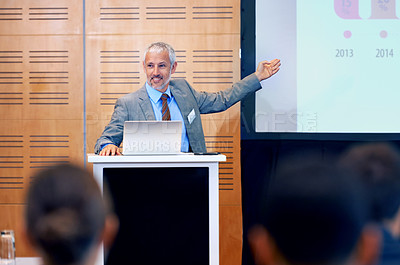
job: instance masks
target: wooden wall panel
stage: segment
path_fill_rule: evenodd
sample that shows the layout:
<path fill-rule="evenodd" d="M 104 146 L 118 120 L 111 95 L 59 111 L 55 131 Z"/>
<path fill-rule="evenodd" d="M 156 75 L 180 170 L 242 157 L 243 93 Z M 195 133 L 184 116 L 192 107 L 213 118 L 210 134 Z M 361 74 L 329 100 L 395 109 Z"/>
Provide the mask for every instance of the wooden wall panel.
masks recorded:
<path fill-rule="evenodd" d="M 84 119 L 83 89 L 84 85 L 83 64 L 83 0 L 5 0 L 0 2 L 0 146 L 0 206 L 2 213 L 0 220 L 0 228 L 14 229 L 16 233 L 17 257 L 37 255 L 22 238 L 20 225 L 23 219 L 26 191 L 32 180 L 31 176 L 36 171 L 60 163 L 74 162 L 83 165 L 84 161 Z"/>
<path fill-rule="evenodd" d="M 241 170 L 240 163 L 240 106 L 241 105 L 237 104 L 227 111 L 216 114 L 202 116 L 202 121 L 205 134 L 207 151 L 217 151 L 225 155 L 227 159 L 226 162 L 221 162 L 219 166 L 219 181 L 220 201 L 220 205 L 226 205 L 230 206 L 235 205 L 241 205 L 241 185 L 240 172 Z"/>
<path fill-rule="evenodd" d="M 6 219 L 11 219 L 7 226 L 3 226 L 2 220 L 0 224 L 2 228 L 11 226 L 18 234 L 20 229 L 17 225 L 22 221 L 20 212 L 25 203 L 25 198 L 27 189 L 32 179 L 31 177 L 35 171 L 60 163 L 72 162 L 83 165 L 84 157 L 83 148 L 83 120 L 12 120 L 0 119 L 0 205 L 3 207 L 9 206 L 10 211 L 2 212 L 0 220 Z M 32 251 L 26 244 L 22 244 L 21 248 L 18 249 L 17 256 L 27 256 L 32 255 Z"/>
<path fill-rule="evenodd" d="M 83 165 L 84 158 L 83 149 L 83 120 L 10 120 L 0 119 L 0 125 L 1 129 L 0 136 L 0 203 L 16 204 L 24 204 L 26 189 L 31 181 L 30 177 L 36 170 L 48 167 L 58 163 L 74 162 Z"/>
<path fill-rule="evenodd" d="M 225 265 L 234 264 L 242 264 L 242 219 L 237 217 L 242 215 L 242 210 L 241 206 L 220 206 L 220 265 L 227 264 Z"/>
<path fill-rule="evenodd" d="M 65 120 L 60 119 L 56 120 L 26 120 L 24 126 L 29 129 L 29 138 L 26 140 L 29 140 L 29 166 L 30 170 L 44 168 L 59 163 L 73 162 L 83 165 L 84 159 L 83 147 L 84 141 L 83 137 L 84 135 L 83 120 Z"/>
<path fill-rule="evenodd" d="M 21 129 L 23 126 L 23 120 L 0 120 L 0 162 L 1 160 L 0 169 L 0 203 L 22 203 L 26 184 L 26 174 L 25 169 L 26 153 L 25 138 L 24 133 Z M 6 213 L 3 217 L 6 218 Z"/>
<path fill-rule="evenodd" d="M 7 118 L 16 119 L 82 119 L 83 111 L 83 41 L 82 36 L 76 35 L 72 36 L 0 36 L 0 111 L 7 114 Z"/>
<path fill-rule="evenodd" d="M 0 35 L 19 35 L 46 34 L 56 35 L 59 34 L 63 35 L 68 34 L 81 34 L 83 27 L 83 0 L 2 0 L 0 3 Z"/>
<path fill-rule="evenodd" d="M 176 0 L 172 1 L 158 0 L 153 1 L 109 0 L 5 0 L 0 2 L 0 134 L 0 206 L 8 213 L 0 220 L 0 227 L 10 225 L 17 233 L 17 241 L 20 236 L 16 223 L 21 219 L 25 193 L 33 172 L 51 165 L 73 161 L 79 163 L 85 162 L 84 144 L 88 152 L 92 152 L 94 143 L 109 120 L 117 98 L 142 86 L 145 80 L 141 64 L 144 48 L 153 41 L 165 41 L 173 45 L 177 52 L 178 69 L 172 78 L 185 78 L 198 90 L 219 91 L 239 80 L 240 72 L 239 46 L 240 42 L 240 0 Z M 202 116 L 208 151 L 221 151 L 228 160 L 220 165 L 221 264 L 240 264 L 241 242 L 240 140 L 240 106 L 236 105 L 226 112 Z M 17 256 L 30 256 L 33 252 L 26 244 L 17 248 Z M 84 24 L 83 5 L 86 11 Z M 86 52 L 86 66 L 83 56 Z M 87 47 L 82 47 L 85 39 Z"/>
<path fill-rule="evenodd" d="M 219 34 L 223 33 L 236 34 L 240 35 L 240 1 L 236 0 L 197 0 L 193 1 L 181 0 L 167 1 L 163 0 L 143 1 L 117 0 L 99 0 L 97 1 L 87 1 L 86 7 L 88 19 L 86 21 L 88 34 L 160 34 L 165 35 L 173 33 L 184 34 Z"/>
<path fill-rule="evenodd" d="M 16 255 L 17 257 L 28 256 L 30 257 L 35 256 L 39 256 L 32 248 L 27 241 L 27 240 L 23 233 L 24 207 L 24 205 L 0 205 L 0 213 L 7 213 L 6 215 L 2 215 L 0 219 L 0 227 L 3 229 L 13 229 L 15 234 L 15 239 Z"/>
<path fill-rule="evenodd" d="M 16 236 L 17 256 L 29 256 L 36 255 L 23 238 L 21 232 L 21 227 L 23 220 L 23 212 L 25 205 L 25 200 L 27 189 L 32 180 L 31 176 L 38 170 L 51 166 L 57 163 L 63 163 L 72 162 L 83 165 L 83 120 L 14 120 L 0 119 L 0 208 L 1 212 L 0 225 L 1 229 L 11 229 L 15 230 Z"/>

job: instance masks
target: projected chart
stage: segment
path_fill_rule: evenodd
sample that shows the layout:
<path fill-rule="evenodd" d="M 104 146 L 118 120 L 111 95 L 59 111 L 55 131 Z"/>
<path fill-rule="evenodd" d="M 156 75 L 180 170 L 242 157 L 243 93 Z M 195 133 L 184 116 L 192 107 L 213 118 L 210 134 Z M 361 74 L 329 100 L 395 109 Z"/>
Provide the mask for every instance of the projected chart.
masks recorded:
<path fill-rule="evenodd" d="M 370 0 L 371 8 L 371 14 L 370 19 L 397 19 L 396 12 L 396 4 L 395 0 Z M 361 19 L 359 12 L 360 8 L 359 0 L 334 0 L 334 6 L 336 14 L 340 17 L 344 19 Z M 364 3 L 368 3 L 368 1 L 361 1 Z"/>
<path fill-rule="evenodd" d="M 271 120 L 266 126 L 263 118 L 256 119 L 256 128 L 260 131 L 335 132 L 400 132 L 400 61 L 400 36 L 399 1 L 391 0 L 332 0 L 328 1 L 314 0 L 298 1 L 295 8 L 296 22 L 295 30 L 296 38 L 296 70 L 289 73 L 296 82 L 295 100 L 291 97 L 292 105 L 288 108 L 279 110 L 286 118 L 282 120 L 279 128 L 271 125 Z M 283 102 L 288 101 L 280 95 L 269 95 L 260 93 L 256 96 L 266 96 L 275 102 Z M 290 90 L 294 88 L 284 86 L 277 80 L 275 85 L 281 90 Z M 276 5 L 275 1 L 268 0 L 268 5 Z M 282 61 L 282 71 L 286 71 L 284 65 L 288 62 Z M 256 111 L 263 111 L 258 104 Z M 278 55 L 284 51 L 275 50 Z M 263 17 L 258 15 L 257 20 Z M 256 102 L 263 100 L 257 98 Z M 282 31 L 281 34 L 289 34 Z"/>

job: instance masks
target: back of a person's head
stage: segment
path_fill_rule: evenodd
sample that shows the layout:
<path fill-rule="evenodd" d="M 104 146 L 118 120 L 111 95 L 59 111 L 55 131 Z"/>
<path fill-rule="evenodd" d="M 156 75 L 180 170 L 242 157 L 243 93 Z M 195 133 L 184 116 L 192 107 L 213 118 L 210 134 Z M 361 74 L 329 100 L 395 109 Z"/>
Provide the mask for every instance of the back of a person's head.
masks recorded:
<path fill-rule="evenodd" d="M 27 198 L 26 221 L 27 233 L 31 241 L 40 252 L 46 263 L 62 265 L 65 264 L 79 264 L 84 261 L 89 250 L 99 238 L 105 222 L 106 210 L 99 187 L 92 175 L 85 170 L 77 166 L 69 165 L 60 165 L 52 168 L 41 171 L 35 176 L 29 190 Z"/>
<path fill-rule="evenodd" d="M 339 162 L 341 167 L 349 171 L 349 173 L 357 177 L 366 187 L 371 209 L 371 218 L 376 221 L 380 222 L 386 219 L 390 219 L 394 217 L 398 211 L 400 206 L 400 155 L 399 151 L 395 146 L 388 143 L 379 142 L 375 143 L 370 143 L 358 144 L 348 149 L 342 156 Z"/>
<path fill-rule="evenodd" d="M 326 264 L 344 264 L 350 257 L 359 239 L 367 217 L 363 191 L 360 186 L 331 165 L 325 164 L 312 157 L 303 157 L 303 159 L 292 159 L 286 162 L 277 173 L 274 180 L 269 186 L 262 209 L 261 223 L 266 229 L 282 255 L 291 264 L 321 265 Z"/>

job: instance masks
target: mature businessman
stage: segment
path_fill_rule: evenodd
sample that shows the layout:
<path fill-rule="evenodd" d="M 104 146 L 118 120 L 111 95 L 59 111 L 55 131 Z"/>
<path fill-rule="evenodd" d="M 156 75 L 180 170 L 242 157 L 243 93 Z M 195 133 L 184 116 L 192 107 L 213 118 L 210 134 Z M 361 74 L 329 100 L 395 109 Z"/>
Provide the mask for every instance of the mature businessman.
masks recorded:
<path fill-rule="evenodd" d="M 124 122 L 130 120 L 161 120 L 165 118 L 172 120 L 181 120 L 183 125 L 181 152 L 206 152 L 206 147 L 200 114 L 214 113 L 226 110 L 249 94 L 261 89 L 260 82 L 274 75 L 280 68 L 280 60 L 276 59 L 259 63 L 256 72 L 246 77 L 229 88 L 216 93 L 199 92 L 193 89 L 185 79 L 170 80 L 177 67 L 174 49 L 168 44 L 161 42 L 151 44 L 146 50 L 143 63 L 143 67 L 148 80 L 142 88 L 117 100 L 112 117 L 95 146 L 95 153 L 102 155 L 121 155 L 118 147 L 122 141 Z M 165 109 L 165 103 L 163 108 L 163 98 L 165 98 L 168 106 L 167 115 L 161 114 Z"/>

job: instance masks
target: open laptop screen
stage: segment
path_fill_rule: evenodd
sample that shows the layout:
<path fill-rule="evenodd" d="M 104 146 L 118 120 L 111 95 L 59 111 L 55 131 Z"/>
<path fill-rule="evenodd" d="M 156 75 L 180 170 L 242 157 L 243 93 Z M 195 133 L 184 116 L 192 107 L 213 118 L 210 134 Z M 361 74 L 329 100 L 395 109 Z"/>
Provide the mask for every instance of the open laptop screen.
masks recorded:
<path fill-rule="evenodd" d="M 163 154 L 176 154 L 181 153 L 182 121 L 125 121 L 124 125 L 123 142 L 123 155 Z"/>

